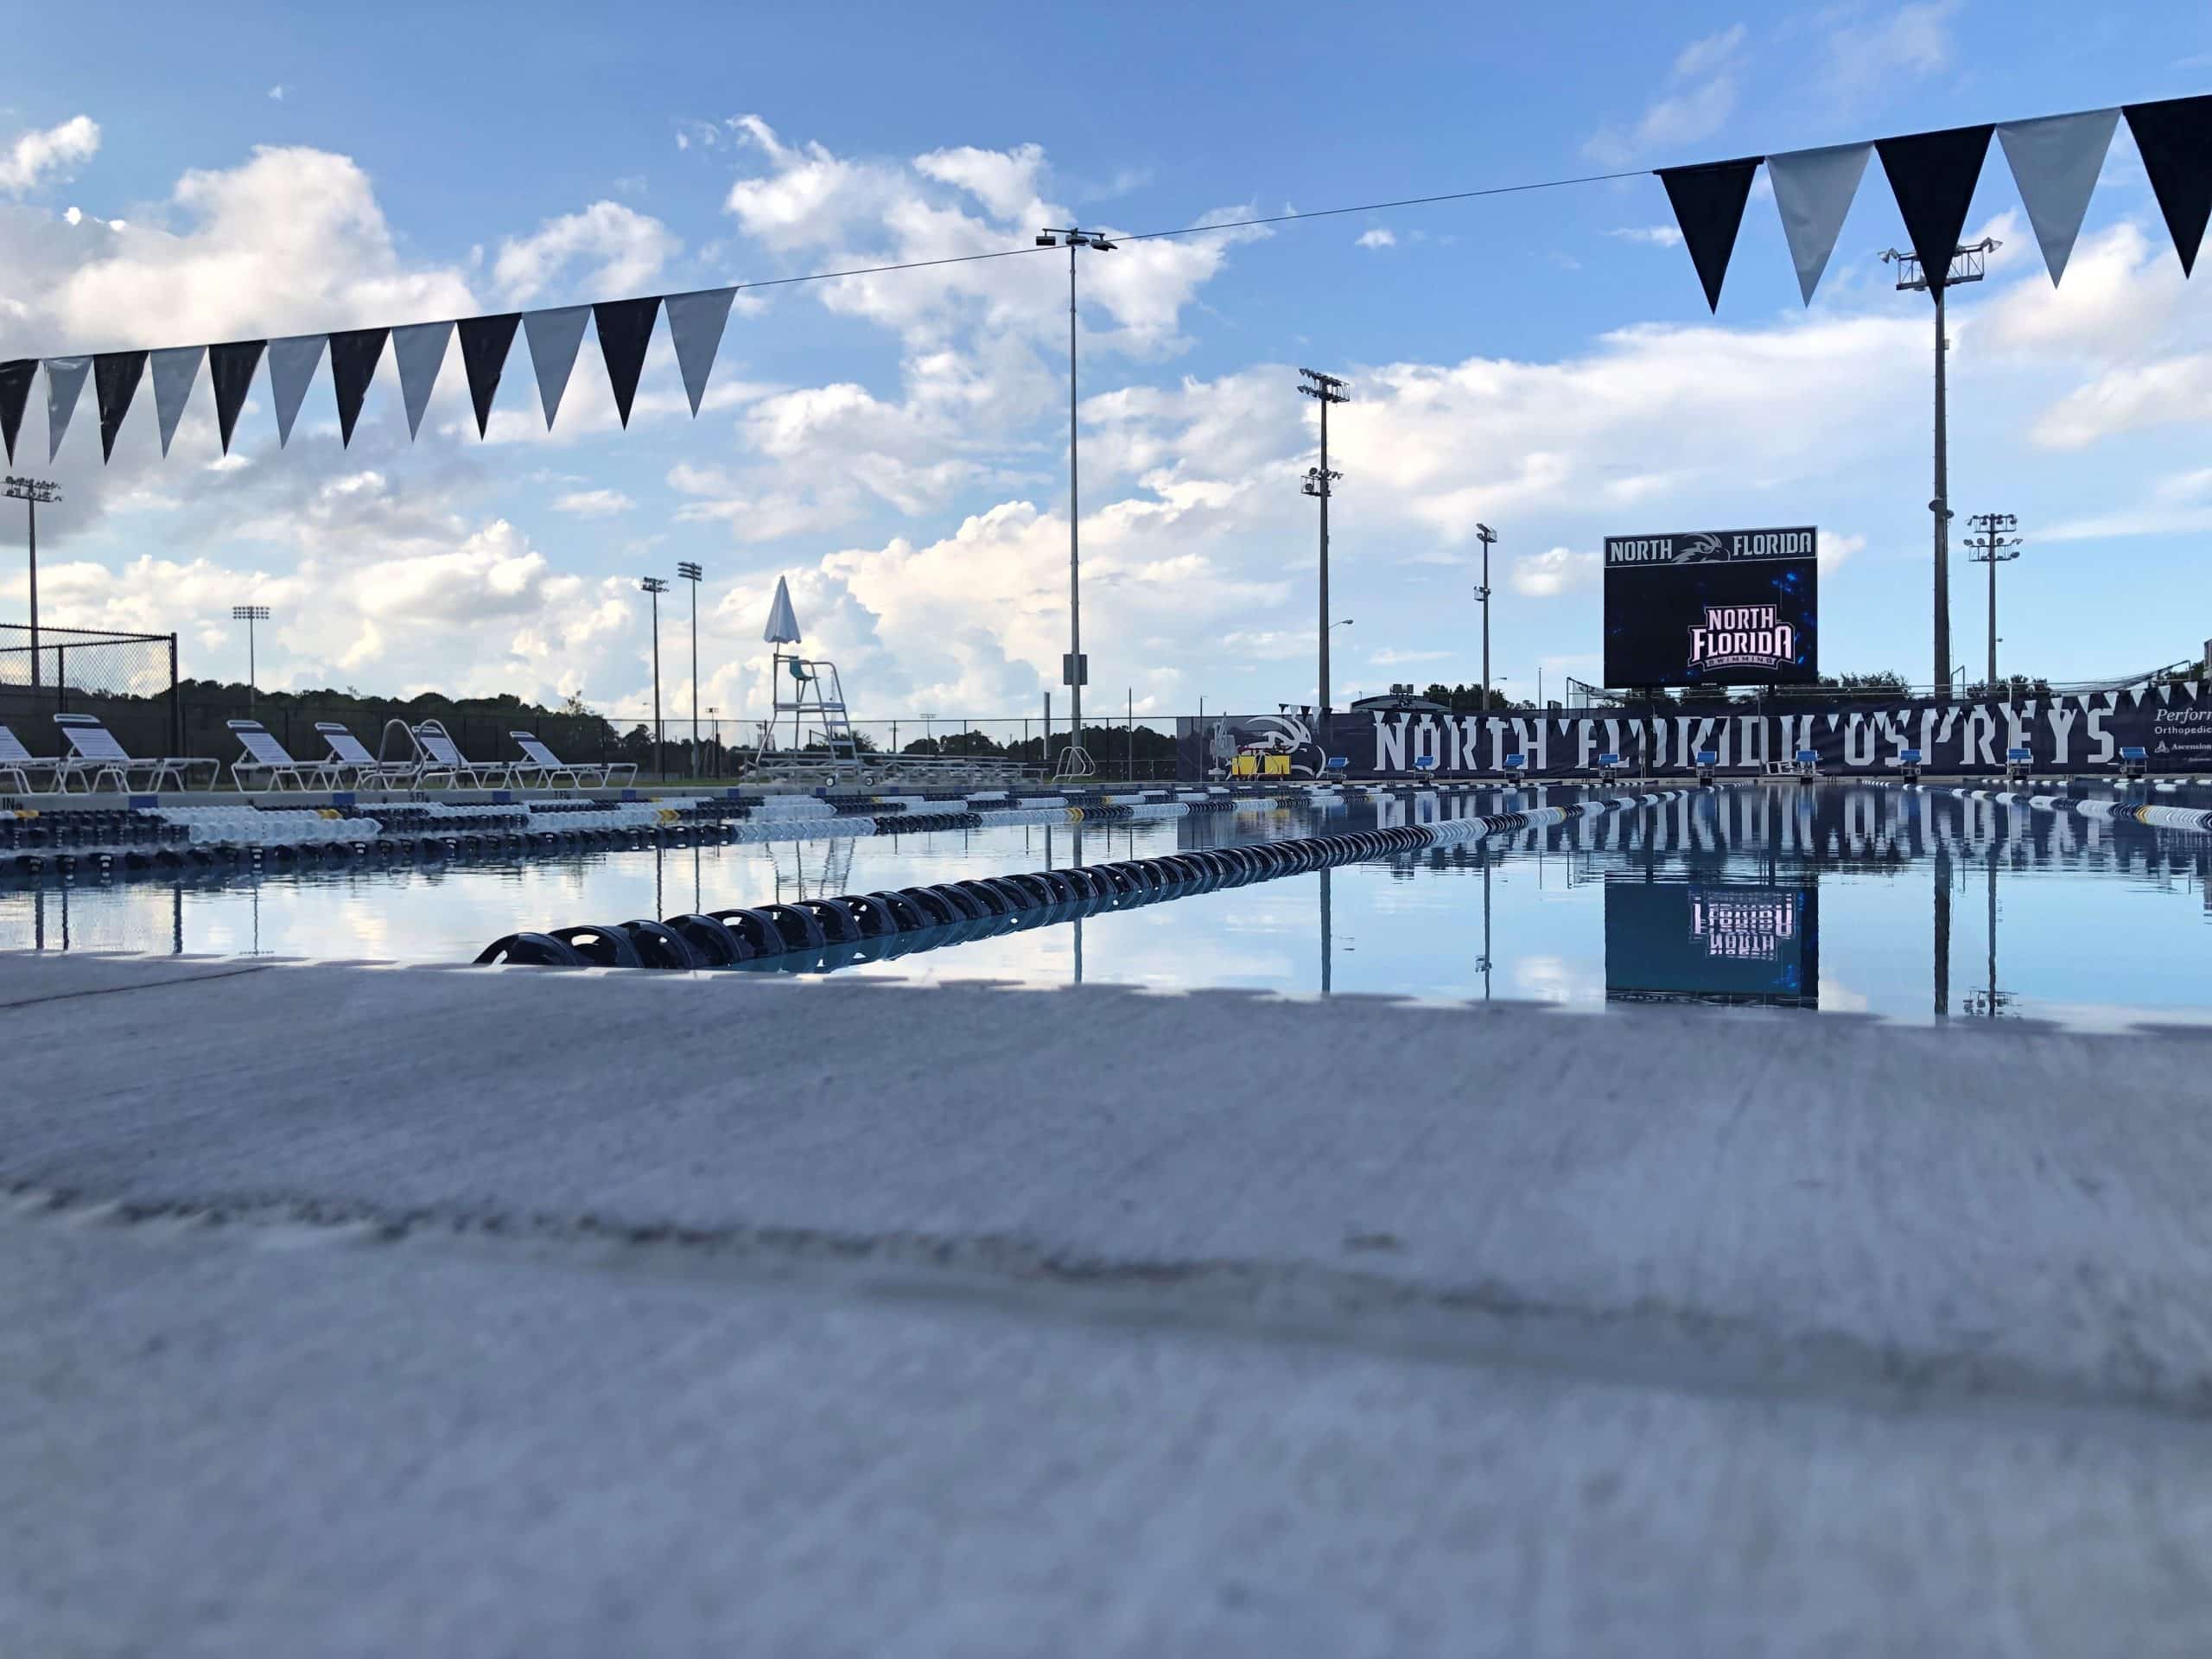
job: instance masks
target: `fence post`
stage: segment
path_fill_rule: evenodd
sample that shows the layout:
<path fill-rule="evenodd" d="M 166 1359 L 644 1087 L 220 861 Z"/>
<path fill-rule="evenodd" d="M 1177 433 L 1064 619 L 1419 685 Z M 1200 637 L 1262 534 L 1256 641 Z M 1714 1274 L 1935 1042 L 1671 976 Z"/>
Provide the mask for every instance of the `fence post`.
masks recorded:
<path fill-rule="evenodd" d="M 66 645 L 56 645 L 55 650 L 56 661 L 54 679 L 55 695 L 55 713 L 60 714 L 68 712 L 67 699 Z"/>
<path fill-rule="evenodd" d="M 183 753 L 184 720 L 178 668 L 178 635 L 172 632 L 168 637 L 172 735 L 171 753 L 181 757 Z"/>

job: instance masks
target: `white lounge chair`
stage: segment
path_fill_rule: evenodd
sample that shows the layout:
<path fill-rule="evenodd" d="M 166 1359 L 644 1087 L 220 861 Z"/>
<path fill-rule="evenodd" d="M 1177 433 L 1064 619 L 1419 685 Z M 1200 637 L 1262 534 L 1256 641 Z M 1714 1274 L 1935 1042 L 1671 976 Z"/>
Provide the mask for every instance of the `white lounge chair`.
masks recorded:
<path fill-rule="evenodd" d="M 33 781 L 34 774 L 43 774 L 47 789 L 56 787 L 55 776 L 61 763 L 54 758 L 33 756 L 7 727 L 0 724 L 0 787 L 11 787 L 18 793 L 28 794 L 38 791 Z"/>
<path fill-rule="evenodd" d="M 419 750 L 426 759 L 421 779 L 424 782 L 442 777 L 450 785 L 467 779 L 472 787 L 505 787 L 512 782 L 513 766 L 506 762 L 475 762 L 463 758 L 455 741 L 437 719 L 420 722 L 411 728 Z"/>
<path fill-rule="evenodd" d="M 178 790 L 189 789 L 194 769 L 207 767 L 208 788 L 220 778 L 221 762 L 213 759 L 179 757 L 140 760 L 130 756 L 97 716 L 61 713 L 53 716 L 72 751 L 59 765 L 55 773 L 56 788 L 67 793 L 73 779 L 81 781 L 86 793 L 93 792 L 106 780 L 119 792 L 129 793 L 134 787 L 156 793 L 170 779 Z M 134 774 L 146 780 L 134 785 Z"/>
<path fill-rule="evenodd" d="M 416 783 L 422 768 L 413 760 L 383 760 L 370 752 L 342 721 L 317 721 L 315 728 L 330 751 L 328 763 L 340 779 L 350 772 L 352 788 L 412 788 Z"/>
<path fill-rule="evenodd" d="M 233 719 L 226 721 L 227 728 L 239 741 L 246 753 L 230 766 L 234 785 L 242 791 L 248 788 L 247 774 L 258 775 L 266 789 L 281 790 L 288 785 L 298 791 L 334 789 L 340 767 L 335 761 L 301 761 L 290 756 L 281 742 L 257 721 Z"/>
<path fill-rule="evenodd" d="M 573 787 L 613 785 L 620 772 L 623 785 L 633 783 L 638 768 L 633 762 L 569 764 L 561 760 L 538 736 L 525 731 L 513 730 L 508 734 L 524 753 L 524 760 L 511 769 L 513 779 L 535 779 L 548 787 L 559 787 L 558 779 L 565 775 Z"/>

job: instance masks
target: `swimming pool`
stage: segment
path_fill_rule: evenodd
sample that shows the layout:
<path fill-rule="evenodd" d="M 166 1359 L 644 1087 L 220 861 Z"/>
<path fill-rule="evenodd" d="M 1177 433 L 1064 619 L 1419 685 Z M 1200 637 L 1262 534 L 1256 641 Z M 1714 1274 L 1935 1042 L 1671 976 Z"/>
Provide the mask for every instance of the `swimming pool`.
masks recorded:
<path fill-rule="evenodd" d="M 1532 1000 L 1591 1011 L 1627 1002 L 1712 1002 L 1878 1015 L 1913 1022 L 2012 1017 L 2096 1028 L 2212 1017 L 2212 836 L 1969 791 L 1826 782 L 1726 787 L 1461 845 L 1399 853 L 842 966 L 836 972 L 929 981 L 993 979 L 1043 987 L 1087 980 L 1171 990 L 1222 986 L 1297 995 L 1378 994 L 1451 1000 Z M 1100 825 L 1002 825 L 927 833 L 341 866 L 52 881 L 0 889 L 0 949 L 196 953 L 461 963 L 512 931 L 755 906 L 1501 811 L 1535 801 L 1600 798 L 1619 791 L 1476 790 Z M 2212 806 L 2186 792 L 2143 796 L 2185 812 Z"/>

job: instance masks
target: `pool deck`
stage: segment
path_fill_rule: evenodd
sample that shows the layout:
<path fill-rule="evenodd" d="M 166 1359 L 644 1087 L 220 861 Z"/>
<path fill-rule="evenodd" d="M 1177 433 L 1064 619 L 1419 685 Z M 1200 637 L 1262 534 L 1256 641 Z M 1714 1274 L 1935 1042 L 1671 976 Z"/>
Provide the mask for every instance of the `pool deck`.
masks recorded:
<path fill-rule="evenodd" d="M 2212 1613 L 2212 1034 L 1895 1028 L 1862 1019 L 1689 1009 L 1573 1015 L 1535 1008 L 721 976 L 0 956 L 0 1628 L 21 1653 L 661 1654 L 2201 1655 Z"/>

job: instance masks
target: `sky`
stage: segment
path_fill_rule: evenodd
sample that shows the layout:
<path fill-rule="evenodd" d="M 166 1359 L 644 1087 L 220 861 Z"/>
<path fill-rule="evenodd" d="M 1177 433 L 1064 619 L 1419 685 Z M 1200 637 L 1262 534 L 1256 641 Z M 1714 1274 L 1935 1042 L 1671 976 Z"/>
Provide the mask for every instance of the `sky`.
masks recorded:
<path fill-rule="evenodd" d="M 2202 7 L 1915 0 L 1754 11 L 1735 5 L 1506 7 L 727 7 L 50 8 L 13 21 L 10 46 L 43 70 L 0 92 L 0 358 L 216 341 L 615 298 L 1030 245 L 1038 227 L 1079 223 L 1123 235 L 1296 213 L 1298 222 L 1131 243 L 1082 259 L 1079 347 L 1086 713 L 1268 709 L 1315 695 L 1314 405 L 1295 391 L 1301 365 L 1344 376 L 1354 397 L 1331 416 L 1333 700 L 1480 673 L 1478 522 L 1493 525 L 1492 672 L 1517 697 L 1599 677 L 1599 548 L 1605 534 L 1815 523 L 1823 536 L 1821 667 L 1929 678 L 1931 307 L 1893 287 L 1878 252 L 1907 239 L 1878 165 L 1870 168 L 1819 295 L 1803 305 L 1763 175 L 1713 317 L 1649 168 L 2212 89 L 2212 14 Z M 699 563 L 700 702 L 731 719 L 765 712 L 769 596 L 786 575 L 810 647 L 838 661 L 856 716 L 1032 715 L 1067 649 L 1067 256 L 1033 251 L 1001 259 L 741 292 L 696 419 L 662 328 L 625 431 L 589 338 L 550 435 L 520 339 L 480 441 L 455 349 L 411 443 L 388 353 L 350 449 L 340 447 L 326 366 L 282 450 L 263 378 L 222 457 L 205 373 L 166 460 L 143 387 L 105 467 L 90 389 L 50 468 L 41 395 L 26 418 L 15 470 L 59 479 L 65 500 L 40 516 L 41 620 L 179 633 L 187 674 L 242 679 L 245 643 L 230 607 L 261 602 L 260 683 L 561 698 L 634 715 L 651 700 L 650 617 L 637 578 Z M 1986 283 L 1951 296 L 1952 504 L 2018 515 L 2025 549 L 2001 574 L 2002 668 L 2065 681 L 2137 672 L 2201 654 L 2212 631 L 2212 275 L 2186 283 L 2123 124 L 2063 287 L 2055 292 L 1994 146 L 1967 226 L 2002 240 Z M 1954 657 L 1981 673 L 1985 573 L 1954 550 Z M 1465 201 L 1316 217 L 1319 209 L 1622 171 L 1637 176 Z M 0 620 L 26 614 L 22 517 L 0 512 Z M 664 606 L 664 696 L 688 706 L 688 593 Z"/>

